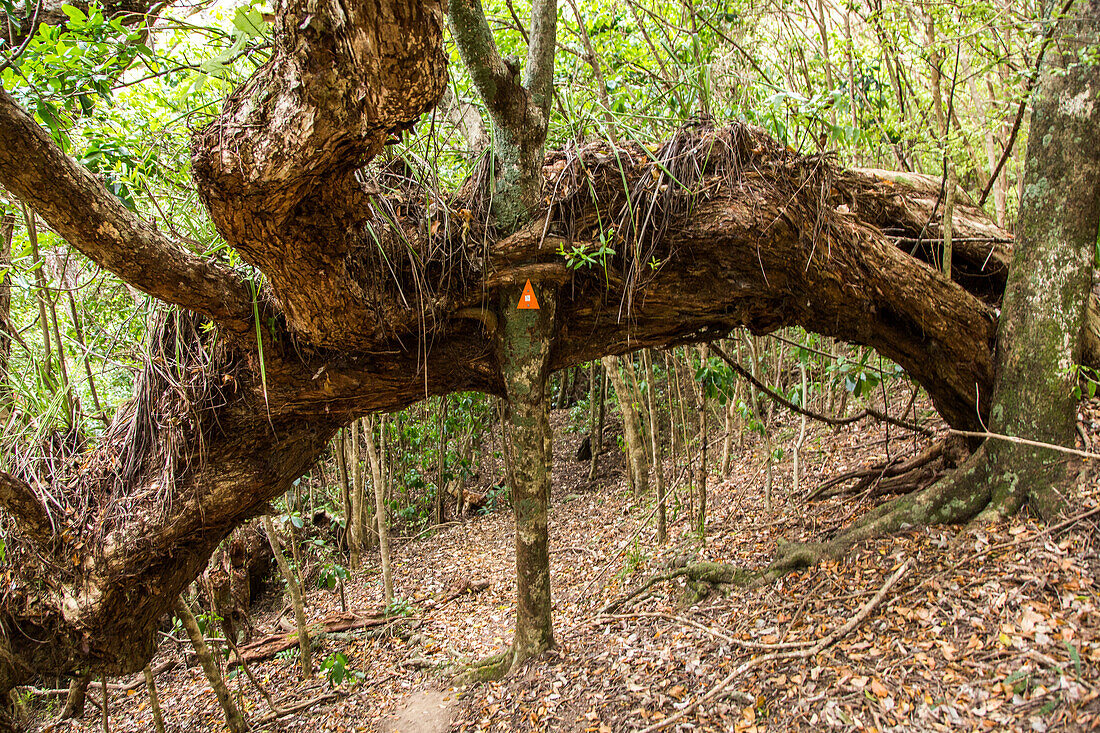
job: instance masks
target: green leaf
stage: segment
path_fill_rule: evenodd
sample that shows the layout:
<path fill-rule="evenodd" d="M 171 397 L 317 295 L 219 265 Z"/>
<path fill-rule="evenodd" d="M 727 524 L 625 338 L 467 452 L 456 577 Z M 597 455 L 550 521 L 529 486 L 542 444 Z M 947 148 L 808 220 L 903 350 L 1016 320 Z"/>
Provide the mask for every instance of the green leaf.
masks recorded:
<path fill-rule="evenodd" d="M 63 4 L 61 8 L 64 13 L 70 18 L 70 25 L 82 25 L 88 20 L 88 16 L 81 10 L 71 5 Z"/>
<path fill-rule="evenodd" d="M 254 8 L 243 6 L 237 8 L 232 21 L 234 26 L 242 33 L 251 38 L 262 34 L 266 24 L 260 11 Z"/>

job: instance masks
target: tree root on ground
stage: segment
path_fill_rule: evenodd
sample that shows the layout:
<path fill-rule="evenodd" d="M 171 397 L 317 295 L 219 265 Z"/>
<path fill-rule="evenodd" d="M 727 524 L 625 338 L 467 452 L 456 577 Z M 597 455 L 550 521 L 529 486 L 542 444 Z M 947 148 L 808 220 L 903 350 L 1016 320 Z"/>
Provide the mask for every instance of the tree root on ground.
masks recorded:
<path fill-rule="evenodd" d="M 771 564 L 761 570 L 750 570 L 723 563 L 706 562 L 689 564 L 654 575 L 637 588 L 607 604 L 599 613 L 608 613 L 641 595 L 656 584 L 680 577 L 688 577 L 690 603 L 700 600 L 699 593 L 720 585 L 748 586 L 772 581 L 794 570 L 810 566 L 826 559 L 839 560 L 856 544 L 875 537 L 919 526 L 965 522 L 981 514 L 984 519 L 992 513 L 1002 517 L 1003 512 L 991 504 L 992 486 L 997 476 L 984 446 L 973 453 L 962 465 L 927 488 L 889 501 L 873 509 L 835 537 L 820 542 L 792 543 L 781 546 Z"/>
<path fill-rule="evenodd" d="M 759 573 L 742 569 L 730 564 L 711 562 L 699 562 L 686 564 L 653 576 L 640 586 L 626 595 L 612 601 L 599 610 L 600 614 L 610 613 L 619 607 L 640 595 L 656 584 L 683 576 L 688 579 L 688 591 L 687 600 L 689 604 L 697 602 L 708 595 L 716 587 L 722 585 L 749 585 L 757 579 Z"/>
<path fill-rule="evenodd" d="M 503 678 L 512 668 L 515 656 L 513 648 L 509 647 L 502 651 L 466 665 L 460 665 L 453 679 L 456 685 L 464 685 L 494 681 Z"/>
<path fill-rule="evenodd" d="M 950 435 L 925 448 L 915 455 L 905 460 L 898 459 L 848 471 L 828 479 L 807 493 L 805 501 L 845 495 L 857 495 L 866 492 L 873 497 L 907 494 L 931 485 L 964 462 L 970 453 L 965 440 L 960 436 Z M 845 487 L 841 485 L 854 479 L 855 483 Z"/>

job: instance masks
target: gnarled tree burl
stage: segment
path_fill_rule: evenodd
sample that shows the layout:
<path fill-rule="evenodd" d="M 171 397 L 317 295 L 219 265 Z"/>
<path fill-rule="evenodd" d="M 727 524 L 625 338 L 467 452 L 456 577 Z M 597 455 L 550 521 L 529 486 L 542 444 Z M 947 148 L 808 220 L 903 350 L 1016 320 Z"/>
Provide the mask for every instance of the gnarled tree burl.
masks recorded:
<path fill-rule="evenodd" d="M 447 8 L 421 0 L 286 0 L 277 10 L 273 58 L 226 100 L 222 114 L 193 139 L 194 180 L 220 234 L 267 279 L 257 298 L 237 272 L 200 258 L 124 208 L 92 175 L 62 153 L 33 120 L 0 89 L 0 185 L 26 203 L 73 246 L 129 283 L 180 310 L 164 318 L 153 337 L 155 358 L 97 449 L 67 476 L 0 476 L 0 501 L 16 575 L 0 591 L 0 692 L 45 674 L 140 671 L 153 651 L 155 625 L 230 530 L 264 509 L 313 463 L 338 428 L 364 413 L 398 409 L 426 396 L 478 389 L 523 400 L 511 418 L 530 442 L 544 439 L 544 379 L 548 371 L 633 349 L 714 338 L 742 325 L 762 333 L 791 324 L 878 349 L 918 379 L 951 426 L 976 429 L 992 395 L 997 313 L 1011 258 L 1010 239 L 973 206 L 956 206 L 953 281 L 909 251 L 920 237 L 938 237 L 938 181 L 873 171 L 842 170 L 827 157 L 799 157 L 750 126 L 684 130 L 656 153 L 601 144 L 543 155 L 553 67 L 555 2 L 534 2 L 531 47 L 524 75 L 498 55 L 477 0 L 451 0 Z M 486 168 L 459 194 L 424 211 L 424 192 L 382 196 L 367 165 L 391 137 L 410 127 L 440 99 L 446 80 L 444 14 L 497 127 L 493 181 Z M 601 224 L 614 223 L 616 254 L 605 270 L 570 271 L 555 253 L 559 242 L 598 242 Z M 528 557 L 545 559 L 544 471 L 528 466 L 526 485 Z M 539 323 L 516 322 L 513 299 L 528 277 L 557 304 Z M 551 642 L 548 592 L 528 604 L 527 648 L 514 650 L 517 660 Z M 471 231 L 447 221 L 448 210 L 467 207 L 478 215 Z M 513 381 L 524 373 L 535 381 L 520 396 Z M 549 338 L 537 348 L 516 339 Z"/>

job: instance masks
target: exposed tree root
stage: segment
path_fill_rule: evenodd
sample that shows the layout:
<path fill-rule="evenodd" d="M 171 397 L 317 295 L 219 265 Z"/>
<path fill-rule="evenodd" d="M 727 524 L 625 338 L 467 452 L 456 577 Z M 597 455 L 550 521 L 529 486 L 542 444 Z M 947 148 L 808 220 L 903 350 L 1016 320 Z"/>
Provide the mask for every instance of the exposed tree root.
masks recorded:
<path fill-rule="evenodd" d="M 938 441 L 908 460 L 885 462 L 873 466 L 846 471 L 823 482 L 807 494 L 806 501 L 821 498 L 828 498 L 840 495 L 855 495 L 871 488 L 877 495 L 909 493 L 905 489 L 913 490 L 927 484 L 934 475 L 934 467 L 944 454 L 944 441 Z M 852 480 L 857 480 L 855 484 L 845 487 L 840 485 Z"/>
<path fill-rule="evenodd" d="M 654 575 L 633 591 L 614 600 L 601 609 L 599 613 L 609 613 L 641 595 L 656 584 L 679 577 L 686 577 L 690 580 L 688 602 L 696 602 L 715 586 L 724 585 L 746 586 L 776 579 L 793 570 L 810 566 L 822 560 L 842 558 L 852 546 L 869 539 L 915 526 L 964 522 L 979 515 L 986 516 L 992 511 L 1000 511 L 991 501 L 993 494 L 992 488 L 1000 477 L 991 475 L 995 463 L 983 445 L 960 466 L 929 487 L 887 502 L 872 510 L 833 538 L 819 542 L 793 543 L 781 546 L 773 562 L 761 571 L 751 571 L 730 564 L 709 562 L 689 564 Z"/>
<path fill-rule="evenodd" d="M 487 682 L 501 679 L 510 671 L 513 665 L 515 654 L 510 646 L 503 651 L 461 667 L 454 677 L 455 683 L 461 685 Z"/>
<path fill-rule="evenodd" d="M 611 613 L 617 608 L 634 599 L 658 583 L 681 577 L 688 578 L 688 595 L 687 600 L 691 603 L 697 602 L 708 595 L 714 587 L 722 585 L 749 585 L 758 578 L 759 573 L 743 569 L 730 564 L 711 562 L 700 562 L 683 565 L 653 576 L 633 591 L 612 601 L 599 610 L 600 614 Z"/>
<path fill-rule="evenodd" d="M 984 446 L 976 451 L 957 469 L 927 488 L 885 503 L 869 512 L 851 526 L 832 539 L 814 543 L 793 543 L 782 547 L 765 573 L 766 578 L 773 578 L 795 569 L 809 566 L 823 559 L 839 559 L 854 545 L 868 539 L 914 526 L 963 522 L 975 516 L 990 503 L 987 454 Z"/>
<path fill-rule="evenodd" d="M 512 670 L 518 667 L 529 659 L 536 657 L 547 649 L 527 646 L 518 646 L 514 643 L 502 651 L 466 665 L 459 665 L 453 679 L 456 684 L 467 684 L 480 683 L 502 679 Z"/>

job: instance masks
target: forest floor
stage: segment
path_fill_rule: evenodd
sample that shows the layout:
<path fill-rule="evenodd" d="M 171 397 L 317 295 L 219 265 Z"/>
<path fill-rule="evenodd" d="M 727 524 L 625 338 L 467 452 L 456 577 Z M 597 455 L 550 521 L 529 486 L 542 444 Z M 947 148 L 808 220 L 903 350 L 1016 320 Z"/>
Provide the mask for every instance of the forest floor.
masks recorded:
<path fill-rule="evenodd" d="M 330 635 L 317 641 L 315 665 L 339 650 L 362 679 L 333 687 L 323 674 L 301 682 L 294 657 L 251 664 L 252 672 L 277 702 L 320 700 L 300 713 L 253 727 L 273 731 L 581 731 L 592 733 L 641 730 L 683 713 L 667 730 L 760 731 L 839 729 L 896 730 L 1098 730 L 1100 718 L 1100 511 L 1053 529 L 1024 516 L 1003 525 L 919 528 L 858 546 L 843 562 L 825 562 L 759 587 L 721 591 L 688 606 L 681 581 L 666 581 L 608 615 L 599 610 L 655 573 L 691 558 L 759 567 L 769 562 L 779 543 L 815 538 L 844 526 L 880 499 L 848 497 L 808 503 L 791 494 L 790 440 L 776 469 L 772 508 L 763 505 L 764 450 L 746 443 L 724 476 L 711 475 L 705 539 L 692 531 L 684 489 L 670 500 L 669 543 L 658 547 L 651 522 L 652 498 L 637 504 L 623 483 L 621 454 L 611 448 L 594 483 L 587 482 L 587 466 L 573 460 L 579 436 L 561 429 L 568 417 L 563 410 L 553 416 L 557 430 L 551 527 L 551 558 L 557 647 L 498 682 L 455 689 L 445 671 L 456 660 L 474 660 L 504 648 L 510 638 L 514 611 L 513 538 L 508 510 L 472 517 L 419 539 L 394 542 L 395 595 L 408 601 L 409 616 L 384 628 Z M 841 430 L 811 423 L 803 452 L 804 488 L 850 468 L 922 449 L 928 442 L 866 423 Z M 157 676 L 168 731 L 222 731 L 226 725 L 199 667 L 178 665 Z M 119 733 L 154 730 L 147 695 L 139 688 L 110 691 L 110 729 Z M 382 599 L 375 559 L 347 583 L 347 602 L 355 610 L 378 610 Z M 1088 467 L 1071 514 L 1100 510 L 1100 471 Z M 230 682 L 254 723 L 269 713 L 268 705 L 241 674 Z M 340 610 L 339 595 L 313 584 L 308 596 L 308 615 L 315 619 Z M 59 725 L 57 730 L 101 731 L 96 682 L 83 720 Z M 1100 446 L 1100 401 L 1081 406 L 1088 447 Z M 263 633 L 275 628 L 281 601 L 255 619 Z M 186 650 L 169 640 L 156 661 L 182 659 Z M 438 602 L 464 585 L 487 580 L 487 588 Z M 895 571 L 896 583 L 870 605 Z M 52 711 L 38 707 L 39 731 Z M 779 435 L 796 433 L 791 423 L 778 426 Z"/>

